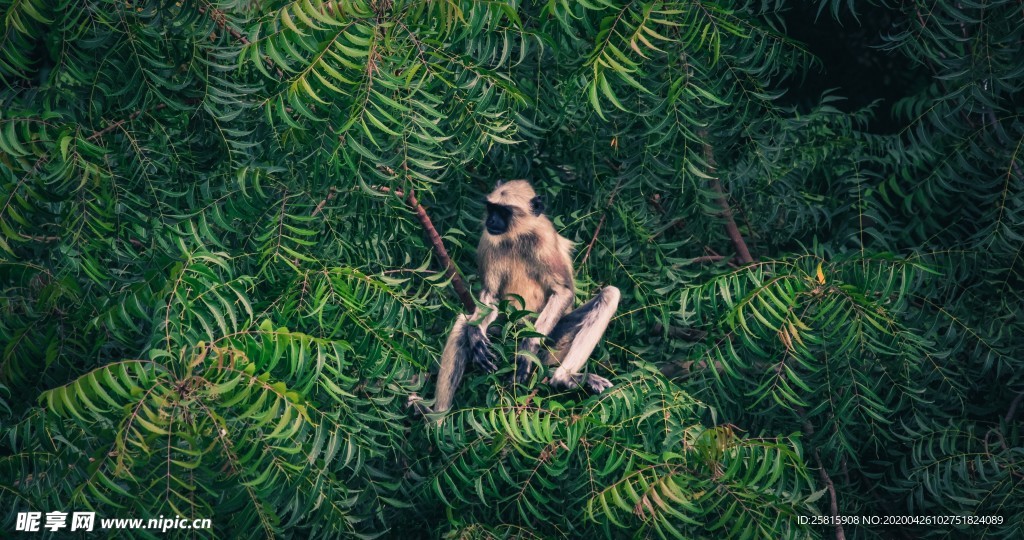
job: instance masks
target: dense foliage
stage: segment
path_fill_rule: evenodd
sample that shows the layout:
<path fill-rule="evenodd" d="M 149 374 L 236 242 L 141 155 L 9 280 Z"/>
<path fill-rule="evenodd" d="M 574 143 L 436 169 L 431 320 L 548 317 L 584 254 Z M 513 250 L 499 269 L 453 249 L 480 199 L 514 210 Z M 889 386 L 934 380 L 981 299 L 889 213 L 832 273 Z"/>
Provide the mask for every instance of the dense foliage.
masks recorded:
<path fill-rule="evenodd" d="M 95 510 L 100 517 L 212 517 L 210 536 L 653 537 L 1015 537 L 1024 532 L 1024 321 L 1024 12 L 1017 0 L 869 3 L 822 0 L 810 13 L 854 29 L 864 20 L 887 25 L 870 54 L 902 59 L 895 99 L 860 108 L 844 107 L 843 89 L 800 95 L 800 81 L 830 67 L 786 29 L 787 13 L 804 3 L 776 1 L 471 0 L 0 0 L 0 528 L 11 531 L 18 512 Z M 405 404 L 411 394 L 433 396 L 429 372 L 460 305 L 414 210 L 396 192 L 417 195 L 471 286 L 482 198 L 497 178 L 532 178 L 561 233 L 575 241 L 579 299 L 610 283 L 624 291 L 620 309 L 590 366 L 616 383 L 601 396 L 503 384 L 508 368 L 491 377 L 469 372 L 451 413 L 437 424 L 415 417 Z M 989 525 L 806 525 L 799 516 L 999 516 Z M 498 356 L 510 357 L 522 314 L 508 306 Z M 898 130 L 872 129 L 879 115 Z"/>

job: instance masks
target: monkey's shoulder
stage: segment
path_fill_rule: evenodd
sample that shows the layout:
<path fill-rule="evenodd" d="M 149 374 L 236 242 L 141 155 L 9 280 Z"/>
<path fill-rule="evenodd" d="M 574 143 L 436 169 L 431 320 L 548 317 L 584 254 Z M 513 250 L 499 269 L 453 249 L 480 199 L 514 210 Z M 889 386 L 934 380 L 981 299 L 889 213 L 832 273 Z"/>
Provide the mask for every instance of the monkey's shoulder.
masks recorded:
<path fill-rule="evenodd" d="M 539 227 L 513 232 L 498 236 L 486 234 L 482 236 L 478 248 L 478 258 L 481 263 L 497 260 L 518 259 L 537 264 L 559 265 L 564 264 L 571 265 L 572 242 L 558 234 L 548 221 L 547 227 Z"/>

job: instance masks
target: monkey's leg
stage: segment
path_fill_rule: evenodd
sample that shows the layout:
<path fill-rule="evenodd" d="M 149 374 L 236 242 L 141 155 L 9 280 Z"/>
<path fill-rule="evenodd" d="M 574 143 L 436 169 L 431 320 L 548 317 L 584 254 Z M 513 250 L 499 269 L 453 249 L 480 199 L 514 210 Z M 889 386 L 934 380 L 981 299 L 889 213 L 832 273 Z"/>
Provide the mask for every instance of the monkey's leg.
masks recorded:
<path fill-rule="evenodd" d="M 553 290 L 534 324 L 536 331 L 546 336 L 551 333 L 567 309 L 573 304 L 573 292 L 566 287 L 558 287 Z M 543 338 L 534 337 L 522 340 L 518 346 L 515 360 L 516 370 L 514 376 L 514 381 L 521 384 L 526 382 L 532 370 L 532 362 L 523 353 L 537 355 Z"/>
<path fill-rule="evenodd" d="M 603 335 L 618 305 L 620 293 L 616 287 L 609 286 L 585 304 L 564 317 L 550 334 L 550 338 L 560 350 L 561 361 L 551 378 L 551 385 L 567 388 L 573 388 L 582 385 L 592 392 L 600 393 L 612 386 L 611 382 L 605 378 L 594 374 L 585 375 L 580 372 Z"/>

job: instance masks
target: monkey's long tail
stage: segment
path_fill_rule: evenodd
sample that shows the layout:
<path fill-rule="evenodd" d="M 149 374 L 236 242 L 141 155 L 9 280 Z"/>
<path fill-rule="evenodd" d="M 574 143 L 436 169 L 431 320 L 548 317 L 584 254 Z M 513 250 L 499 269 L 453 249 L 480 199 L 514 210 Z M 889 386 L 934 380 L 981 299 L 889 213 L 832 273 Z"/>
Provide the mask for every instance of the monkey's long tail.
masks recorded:
<path fill-rule="evenodd" d="M 464 374 L 471 350 L 466 343 L 466 330 L 468 317 L 464 314 L 460 314 L 457 318 L 442 353 L 440 368 L 438 373 L 435 393 L 434 412 L 443 412 L 449 410 L 452 403 L 455 390 L 459 385 Z"/>

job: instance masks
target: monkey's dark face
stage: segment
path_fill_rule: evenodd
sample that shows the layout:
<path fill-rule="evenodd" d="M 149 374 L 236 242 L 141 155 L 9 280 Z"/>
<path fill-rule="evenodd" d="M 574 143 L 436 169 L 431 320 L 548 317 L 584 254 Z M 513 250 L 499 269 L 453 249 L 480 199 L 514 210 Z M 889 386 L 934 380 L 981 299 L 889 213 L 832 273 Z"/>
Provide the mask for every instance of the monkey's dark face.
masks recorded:
<path fill-rule="evenodd" d="M 508 233 L 516 235 L 516 229 L 523 226 L 529 227 L 530 218 L 535 218 L 542 215 L 544 207 L 541 197 L 537 196 L 529 182 L 522 180 L 513 180 L 508 182 L 499 183 L 496 187 L 485 199 L 487 214 L 484 225 L 487 232 L 496 236 Z"/>
<path fill-rule="evenodd" d="M 485 222 L 485 227 L 488 233 L 492 235 L 500 235 L 507 232 L 512 222 L 512 211 L 508 207 L 488 202 L 486 203 L 487 215 Z"/>

